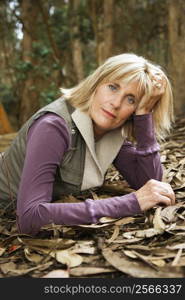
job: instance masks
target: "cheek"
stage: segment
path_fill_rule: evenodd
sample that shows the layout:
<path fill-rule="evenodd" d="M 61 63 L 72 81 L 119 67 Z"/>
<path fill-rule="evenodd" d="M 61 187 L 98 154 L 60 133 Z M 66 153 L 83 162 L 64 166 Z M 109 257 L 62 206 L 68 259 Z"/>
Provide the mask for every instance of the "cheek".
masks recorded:
<path fill-rule="evenodd" d="M 94 99 L 91 106 L 93 112 L 98 113 L 99 109 L 103 106 L 104 106 L 106 101 L 105 100 L 103 96 L 99 95 L 97 96 L 99 97 L 94 98 Z"/>
<path fill-rule="evenodd" d="M 106 89 L 105 88 L 101 88 L 101 89 L 96 91 L 94 99 L 94 101 L 96 104 L 96 106 L 100 106 L 104 104 L 109 101 L 110 96 Z"/>
<path fill-rule="evenodd" d="M 101 95 L 98 93 L 96 93 L 94 99 L 92 101 L 92 108 L 96 108 L 95 109 L 99 106 L 101 105 Z"/>
<path fill-rule="evenodd" d="M 96 119 L 99 114 L 99 109 L 100 111 L 101 104 L 99 100 L 100 99 L 94 98 L 96 99 L 93 99 L 92 103 L 91 103 L 89 111 L 90 113 L 90 115 L 92 119 Z"/>
<path fill-rule="evenodd" d="M 128 117 L 134 113 L 135 109 L 135 107 L 128 107 L 130 108 L 126 108 L 120 112 L 120 119 L 128 118 Z"/>

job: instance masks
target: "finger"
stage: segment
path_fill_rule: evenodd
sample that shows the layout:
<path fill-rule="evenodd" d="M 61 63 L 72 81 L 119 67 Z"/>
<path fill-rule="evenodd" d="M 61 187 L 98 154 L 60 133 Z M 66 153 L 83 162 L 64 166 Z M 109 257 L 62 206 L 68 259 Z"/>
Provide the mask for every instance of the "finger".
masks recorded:
<path fill-rule="evenodd" d="M 156 73 L 157 74 L 152 74 L 151 78 L 152 84 L 153 82 L 153 87 L 160 90 L 165 90 L 166 86 L 167 82 L 166 84 L 166 80 L 165 78 L 162 74 Z"/>
<path fill-rule="evenodd" d="M 172 203 L 175 204 L 176 199 L 175 194 L 170 184 L 169 183 L 165 183 L 165 187 L 167 194 L 169 194 L 172 200 Z"/>
<path fill-rule="evenodd" d="M 152 83 L 154 88 L 156 88 L 160 90 L 163 86 L 162 80 L 157 80 L 159 79 L 156 78 L 152 79 Z"/>
<path fill-rule="evenodd" d="M 151 80 L 153 81 L 154 80 L 158 82 L 162 82 L 163 78 L 161 75 L 154 75 L 156 76 L 152 76 Z"/>
<path fill-rule="evenodd" d="M 158 187 L 158 193 L 160 193 L 162 195 L 171 199 L 171 205 L 174 205 L 176 200 L 175 197 L 175 192 L 174 194 L 173 190 L 169 184 L 161 182 L 161 183 Z"/>
<path fill-rule="evenodd" d="M 171 200 L 172 205 L 175 204 L 175 196 L 174 192 L 171 187 L 170 185 L 166 184 L 163 183 L 160 188 L 160 194 L 166 197 L 169 197 Z"/>
<path fill-rule="evenodd" d="M 172 201 L 173 205 L 174 205 L 176 201 L 176 197 L 174 192 L 170 185 L 169 186 L 169 192 L 171 193 Z"/>
<path fill-rule="evenodd" d="M 172 205 L 171 198 L 167 197 L 169 196 L 160 195 L 159 200 L 158 198 L 158 203 L 157 204 L 165 206 L 171 206 Z"/>
<path fill-rule="evenodd" d="M 171 205 L 174 205 L 175 203 L 175 198 L 173 194 L 174 193 L 166 192 L 167 193 L 163 192 L 162 195 L 169 198 L 171 201 Z"/>

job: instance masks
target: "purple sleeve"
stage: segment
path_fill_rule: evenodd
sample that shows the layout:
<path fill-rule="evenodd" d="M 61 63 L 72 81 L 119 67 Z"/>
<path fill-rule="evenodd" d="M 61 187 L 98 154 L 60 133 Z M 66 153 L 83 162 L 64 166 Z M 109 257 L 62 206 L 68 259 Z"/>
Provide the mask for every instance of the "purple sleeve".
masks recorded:
<path fill-rule="evenodd" d="M 147 114 L 145 115 L 134 115 L 134 125 L 136 137 L 137 144 L 135 148 L 130 142 L 125 142 L 122 147 L 119 153 L 114 162 L 115 167 L 117 168 L 133 189 L 138 189 L 146 183 L 150 179 L 162 180 L 162 166 L 160 160 L 159 148 L 159 144 L 157 143 L 154 131 L 153 121 L 152 114 Z"/>
<path fill-rule="evenodd" d="M 132 193 L 124 196 L 109 198 L 95 201 L 90 198 L 81 203 L 51 203 L 52 199 L 52 192 L 55 173 L 57 167 L 60 163 L 64 154 L 69 147 L 70 141 L 68 130 L 65 121 L 54 113 L 48 113 L 36 120 L 29 130 L 27 141 L 27 147 L 24 165 L 19 188 L 17 203 L 17 225 L 20 232 L 30 234 L 36 234 L 42 226 L 50 223 L 71 225 L 96 223 L 101 216 L 109 216 L 115 218 L 136 214 L 141 212 L 136 196 Z"/>

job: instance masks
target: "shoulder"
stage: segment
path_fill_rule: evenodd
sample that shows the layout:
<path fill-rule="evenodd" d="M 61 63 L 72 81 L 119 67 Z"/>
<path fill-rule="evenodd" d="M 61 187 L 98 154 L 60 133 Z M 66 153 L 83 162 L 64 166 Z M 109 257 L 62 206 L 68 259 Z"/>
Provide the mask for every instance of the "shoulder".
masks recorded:
<path fill-rule="evenodd" d="M 37 139 L 38 138 L 42 135 L 48 135 L 48 137 L 52 135 L 57 137 L 57 136 L 61 137 L 65 139 L 67 144 L 71 143 L 70 142 L 70 135 L 68 126 L 66 122 L 63 118 L 56 114 L 51 112 L 48 112 L 41 116 L 33 122 L 29 129 L 28 134 L 28 139 L 32 137 L 30 136 L 37 135 Z"/>
<path fill-rule="evenodd" d="M 59 129 L 63 129 L 68 131 L 68 126 L 66 121 L 61 117 L 55 113 L 49 112 L 41 116 L 33 122 L 30 128 L 31 129 L 33 130 L 33 128 L 43 128 L 45 127 L 50 128 L 54 127 Z"/>

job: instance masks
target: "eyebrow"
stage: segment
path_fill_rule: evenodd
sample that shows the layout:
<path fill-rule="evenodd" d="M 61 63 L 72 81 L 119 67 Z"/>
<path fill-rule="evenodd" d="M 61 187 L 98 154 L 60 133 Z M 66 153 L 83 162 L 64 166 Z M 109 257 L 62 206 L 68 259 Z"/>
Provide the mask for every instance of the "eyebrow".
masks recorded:
<path fill-rule="evenodd" d="M 113 82 L 113 84 L 117 86 L 119 89 L 121 87 L 120 84 Z"/>
<path fill-rule="evenodd" d="M 133 96 L 137 101 L 137 99 L 136 95 L 132 94 L 133 93 L 129 93 L 126 95 Z"/>

